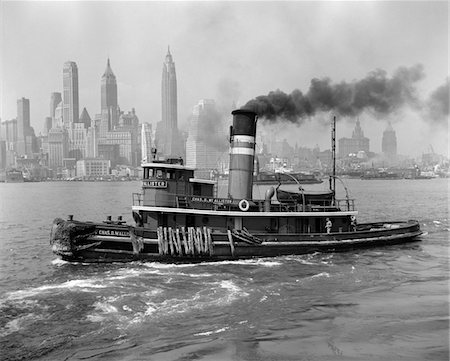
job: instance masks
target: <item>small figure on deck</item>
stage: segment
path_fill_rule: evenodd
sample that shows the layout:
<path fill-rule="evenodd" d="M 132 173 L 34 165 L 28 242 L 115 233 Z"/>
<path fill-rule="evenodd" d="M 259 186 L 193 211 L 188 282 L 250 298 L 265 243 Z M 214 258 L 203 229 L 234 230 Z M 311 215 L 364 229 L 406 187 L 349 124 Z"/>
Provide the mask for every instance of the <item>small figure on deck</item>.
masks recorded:
<path fill-rule="evenodd" d="M 351 230 L 355 232 L 356 232 L 356 227 L 357 221 L 356 223 L 356 218 L 353 214 L 350 219 L 351 223 Z"/>
<path fill-rule="evenodd" d="M 330 219 L 328 218 L 326 218 L 326 226 L 325 224 L 326 231 L 327 233 L 331 233 L 332 223 Z"/>

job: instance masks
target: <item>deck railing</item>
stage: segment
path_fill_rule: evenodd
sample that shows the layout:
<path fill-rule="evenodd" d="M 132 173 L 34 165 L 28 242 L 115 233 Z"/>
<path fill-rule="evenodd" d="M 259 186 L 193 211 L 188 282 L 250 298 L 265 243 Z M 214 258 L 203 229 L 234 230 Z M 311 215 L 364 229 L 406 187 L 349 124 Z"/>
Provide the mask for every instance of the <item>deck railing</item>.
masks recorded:
<path fill-rule="evenodd" d="M 141 193 L 132 193 L 132 205 L 135 206 L 143 206 L 143 194 Z"/>
<path fill-rule="evenodd" d="M 329 201 L 321 201 L 312 199 L 304 206 L 300 203 L 292 201 L 293 202 L 271 203 L 271 211 L 278 212 L 282 211 L 285 212 L 298 212 L 305 211 L 309 212 L 314 211 L 335 211 L 339 209 L 342 211 L 355 211 L 355 206 L 354 199 L 349 199 L 335 199 L 333 204 Z M 233 200 L 226 198 L 178 195 L 174 195 L 176 203 L 174 207 L 178 208 L 191 209 L 196 208 L 214 210 L 235 210 L 238 200 Z M 142 206 L 144 205 L 142 193 L 133 193 L 133 206 Z M 265 200 L 254 200 L 250 202 L 255 205 L 259 211 L 263 211 Z"/>

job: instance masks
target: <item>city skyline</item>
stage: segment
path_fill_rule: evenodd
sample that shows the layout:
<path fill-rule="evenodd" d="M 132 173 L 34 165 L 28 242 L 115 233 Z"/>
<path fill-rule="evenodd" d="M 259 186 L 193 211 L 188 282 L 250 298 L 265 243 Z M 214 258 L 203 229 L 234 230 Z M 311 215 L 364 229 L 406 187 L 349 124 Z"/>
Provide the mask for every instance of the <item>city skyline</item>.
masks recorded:
<path fill-rule="evenodd" d="M 125 109 L 135 108 L 142 122 L 156 123 L 161 120 L 160 77 L 160 64 L 168 45 L 177 62 L 178 82 L 178 126 L 186 130 L 187 119 L 200 99 L 215 99 L 219 107 L 228 108 L 235 101 L 238 107 L 255 97 L 277 89 L 287 92 L 297 89 L 306 91 L 312 78 L 328 77 L 335 83 L 363 78 L 370 72 L 380 68 L 390 76 L 399 68 L 422 64 L 424 74 L 421 80 L 414 84 L 419 99 L 426 99 L 446 80 L 448 59 L 448 5 L 444 3 L 381 3 L 283 3 L 279 6 L 264 2 L 246 3 L 140 3 L 129 5 L 120 2 L 88 3 L 24 3 L 2 2 L 3 40 L 1 120 L 16 118 L 15 102 L 22 97 L 30 99 L 31 123 L 37 135 L 41 132 L 48 112 L 48 100 L 51 93 L 62 92 L 60 70 L 63 63 L 70 60 L 78 64 L 80 110 L 86 107 L 90 114 L 99 113 L 98 80 L 104 70 L 105 59 L 110 58 L 114 65 L 121 107 Z M 425 119 L 421 112 L 410 107 L 379 121 L 374 114 L 364 113 L 359 118 L 367 136 L 380 139 L 389 120 L 397 131 L 398 153 L 420 155 L 432 143 L 437 153 L 447 153 L 448 136 L 445 124 Z M 281 139 L 286 138 L 292 143 L 312 147 L 317 143 L 322 148 L 329 147 L 329 114 L 320 114 L 300 127 L 272 124 Z M 338 137 L 351 133 L 355 118 L 338 122 Z M 37 18 L 41 19 L 27 30 L 16 27 Z M 63 24 L 63 11 L 70 11 L 74 17 Z M 50 44 L 46 37 L 56 28 L 60 30 Z M 374 151 L 381 151 L 381 142 L 374 142 Z M 99 17 L 91 24 L 87 20 Z M 22 56 L 32 52 L 34 56 Z"/>

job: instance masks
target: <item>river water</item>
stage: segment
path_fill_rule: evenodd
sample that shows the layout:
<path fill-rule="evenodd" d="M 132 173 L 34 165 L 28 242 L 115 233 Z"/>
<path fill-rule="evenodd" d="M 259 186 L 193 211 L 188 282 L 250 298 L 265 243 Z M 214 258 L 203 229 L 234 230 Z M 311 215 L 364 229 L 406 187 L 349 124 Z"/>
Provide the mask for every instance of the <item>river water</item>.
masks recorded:
<path fill-rule="evenodd" d="M 191 265 L 167 265 L 156 263 L 111 264 L 105 265 L 71 264 L 58 260 L 51 252 L 49 233 L 52 219 L 70 214 L 81 220 L 104 220 L 107 215 L 122 216 L 131 223 L 131 193 L 139 191 L 139 182 L 106 183 L 64 182 L 0 184 L 0 359 L 7 360 L 346 360 L 449 360 L 449 180 L 445 179 L 419 180 L 349 180 L 346 184 L 360 211 L 358 222 L 372 221 L 419 219 L 422 229 L 428 233 L 421 241 L 404 245 L 331 254 L 317 254 Z M 263 198 L 265 187 L 254 189 L 255 198 Z"/>

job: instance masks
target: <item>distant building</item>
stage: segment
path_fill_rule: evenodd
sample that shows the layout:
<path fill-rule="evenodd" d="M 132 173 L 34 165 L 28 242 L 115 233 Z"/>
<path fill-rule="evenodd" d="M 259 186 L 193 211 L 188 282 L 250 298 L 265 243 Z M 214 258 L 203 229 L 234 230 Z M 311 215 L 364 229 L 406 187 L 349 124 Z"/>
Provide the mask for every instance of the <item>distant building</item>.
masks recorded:
<path fill-rule="evenodd" d="M 339 157 L 346 157 L 350 154 L 358 154 L 358 152 L 363 151 L 367 154 L 369 154 L 369 146 L 370 140 L 364 136 L 364 134 L 361 128 L 359 120 L 357 120 L 353 133 L 351 138 L 340 138 L 338 142 L 339 146 L 339 154 L 338 152 Z"/>
<path fill-rule="evenodd" d="M 26 144 L 26 139 L 27 135 L 30 135 L 30 103 L 29 99 L 23 98 L 17 100 L 17 141 L 16 152 L 20 155 L 26 155 L 27 153 L 31 153 L 31 149 L 27 149 Z"/>
<path fill-rule="evenodd" d="M 0 139 L 0 169 L 4 169 L 7 168 L 7 160 L 6 145 L 6 141 Z"/>
<path fill-rule="evenodd" d="M 48 165 L 51 169 L 55 170 L 63 165 L 63 159 L 67 157 L 68 153 L 68 137 L 67 130 L 62 128 L 53 128 L 49 130 L 48 139 Z"/>
<path fill-rule="evenodd" d="M 105 176 L 110 174 L 110 161 L 108 160 L 96 158 L 88 158 L 82 159 L 77 161 L 76 166 L 76 175 L 79 177 L 93 177 L 93 178 Z"/>
<path fill-rule="evenodd" d="M 49 130 L 52 128 L 53 121 L 52 117 L 46 117 L 44 123 L 43 133 L 44 135 L 48 135 Z"/>
<path fill-rule="evenodd" d="M 0 138 L 8 143 L 16 143 L 18 138 L 17 129 L 17 119 L 11 119 L 13 120 L 9 120 L 1 122 L 1 129 L 0 133 L 1 137 Z"/>
<path fill-rule="evenodd" d="M 69 61 L 64 64 L 63 71 L 63 117 L 64 125 L 67 129 L 73 123 L 79 121 L 79 97 L 78 74 L 78 69 L 76 63 L 71 61 Z"/>
<path fill-rule="evenodd" d="M 98 158 L 104 159 L 106 160 L 110 160 L 111 166 L 111 167 L 115 167 L 119 164 L 121 159 L 120 154 L 120 144 L 99 144 L 98 147 Z"/>
<path fill-rule="evenodd" d="M 56 106 L 54 116 L 52 120 L 52 128 L 63 128 L 64 126 L 63 116 L 64 110 L 64 105 L 62 101 Z"/>
<path fill-rule="evenodd" d="M 152 129 L 151 124 L 147 123 L 143 123 L 142 125 L 141 132 L 141 146 L 142 162 L 150 162 L 152 159 Z"/>
<path fill-rule="evenodd" d="M 395 157 L 397 154 L 397 144 L 396 133 L 392 127 L 391 123 L 389 122 L 387 127 L 385 131 L 383 132 L 382 143 L 382 153 L 387 157 Z"/>
<path fill-rule="evenodd" d="M 217 134 L 212 134 L 211 130 L 215 129 L 222 130 L 217 126 L 221 121 L 221 117 L 217 110 L 214 100 L 208 99 L 203 99 L 194 107 L 190 122 L 188 136 L 186 143 L 186 165 L 197 169 L 206 171 L 219 169 L 221 167 L 218 163 L 222 155 L 224 149 L 221 145 L 216 143 L 222 138 Z M 223 133 L 224 145 L 226 144 L 226 137 Z M 210 128 L 209 132 L 205 131 Z"/>
<path fill-rule="evenodd" d="M 113 130 L 118 124 L 120 110 L 118 106 L 117 84 L 116 77 L 113 72 L 110 65 L 110 61 L 108 57 L 106 69 L 101 79 L 101 122 L 99 132 L 100 137 L 106 137 L 106 133 Z"/>
<path fill-rule="evenodd" d="M 87 108 L 83 108 L 83 110 L 80 117 L 79 122 L 84 124 L 85 129 L 90 127 L 92 122 L 90 117 L 86 109 Z"/>
<path fill-rule="evenodd" d="M 61 93 L 57 92 L 53 92 L 52 94 L 51 92 L 50 107 L 50 112 L 49 114 L 52 119 L 55 117 L 55 113 L 56 107 L 60 104 L 62 100 Z"/>
<path fill-rule="evenodd" d="M 162 115 L 161 122 L 158 122 L 156 133 L 156 140 L 158 151 L 161 154 L 166 157 L 176 157 L 181 156 L 185 153 L 181 146 L 182 144 L 178 129 L 177 120 L 177 83 L 175 67 L 169 48 L 163 65 L 161 91 L 162 109 Z"/>
<path fill-rule="evenodd" d="M 86 138 L 86 146 L 85 157 L 88 158 L 96 158 L 98 155 L 98 133 L 95 126 L 92 126 L 87 129 Z"/>
<path fill-rule="evenodd" d="M 69 137 L 69 157 L 74 158 L 78 160 L 85 157 L 87 129 L 85 127 L 84 123 L 76 122 L 78 123 L 72 123 L 72 125 L 67 129 Z"/>
<path fill-rule="evenodd" d="M 132 135 L 130 131 L 115 130 L 107 133 L 107 137 L 99 139 L 99 155 L 100 153 L 100 149 L 101 145 L 108 144 L 112 145 L 114 144 L 119 145 L 120 161 L 118 161 L 122 164 L 131 164 L 132 160 Z"/>
<path fill-rule="evenodd" d="M 141 163 L 142 154 L 141 149 L 141 129 L 139 123 L 139 119 L 137 116 L 134 107 L 132 110 L 127 112 L 128 113 L 122 112 L 120 113 L 119 122 L 119 126 L 115 129 L 118 131 L 126 131 L 130 132 L 131 140 L 131 156 L 129 159 L 129 163 L 133 166 L 139 166 Z"/>

